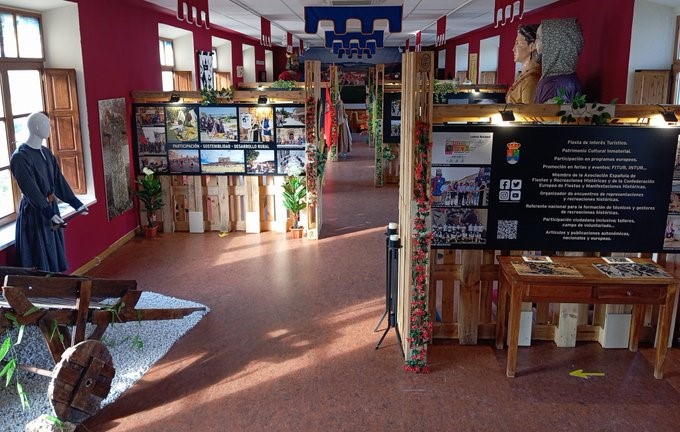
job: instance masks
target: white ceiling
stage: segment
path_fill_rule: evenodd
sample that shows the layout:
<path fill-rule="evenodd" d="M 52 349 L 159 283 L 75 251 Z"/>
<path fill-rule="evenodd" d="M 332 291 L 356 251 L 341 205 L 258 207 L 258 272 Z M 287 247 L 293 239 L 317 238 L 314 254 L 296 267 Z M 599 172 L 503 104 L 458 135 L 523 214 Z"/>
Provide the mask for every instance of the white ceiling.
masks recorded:
<path fill-rule="evenodd" d="M 260 39 L 260 15 L 268 19 L 272 22 L 272 44 L 284 46 L 286 32 L 293 33 L 295 46 L 299 39 L 303 39 L 307 46 L 324 46 L 323 34 L 326 30 L 333 30 L 331 23 L 322 23 L 317 34 L 305 34 L 304 29 L 304 6 L 349 6 L 354 7 L 403 5 L 402 32 L 391 34 L 387 31 L 387 21 L 376 21 L 375 30 L 385 30 L 385 46 L 399 46 L 404 44 L 406 38 L 410 37 L 412 46 L 415 42 L 413 34 L 422 30 L 422 45 L 434 45 L 436 30 L 436 19 L 447 14 L 447 39 L 457 36 L 493 23 L 495 0 L 209 0 L 210 20 L 213 25 L 233 30 Z M 62 6 L 66 0 L 0 0 L 0 5 L 32 10 L 43 11 Z M 525 0 L 525 12 L 553 3 L 558 0 Z M 177 0 L 145 0 L 176 13 Z M 649 0 L 657 3 L 680 8 L 680 0 Z M 350 31 L 357 29 L 359 22 L 350 20 L 348 27 Z"/>
<path fill-rule="evenodd" d="M 307 34 L 304 30 L 304 6 L 343 6 L 359 8 L 373 6 L 396 6 L 403 5 L 402 32 L 389 34 L 386 20 L 376 21 L 374 30 L 385 30 L 385 46 L 399 46 L 404 44 L 407 37 L 411 38 L 411 46 L 415 43 L 415 32 L 422 31 L 422 45 L 433 45 L 436 37 L 436 20 L 442 16 L 447 14 L 447 39 L 493 23 L 495 0 L 209 0 L 211 24 L 233 30 L 260 39 L 260 17 L 263 16 L 272 22 L 272 44 L 284 46 L 287 31 L 293 34 L 295 47 L 299 39 L 304 39 L 306 46 L 324 46 L 324 31 L 333 30 L 331 22 L 322 22 L 318 34 Z M 544 6 L 557 0 L 525 0 L 525 11 Z M 177 0 L 145 0 L 176 12 Z M 348 31 L 359 31 L 359 20 L 349 20 Z"/>

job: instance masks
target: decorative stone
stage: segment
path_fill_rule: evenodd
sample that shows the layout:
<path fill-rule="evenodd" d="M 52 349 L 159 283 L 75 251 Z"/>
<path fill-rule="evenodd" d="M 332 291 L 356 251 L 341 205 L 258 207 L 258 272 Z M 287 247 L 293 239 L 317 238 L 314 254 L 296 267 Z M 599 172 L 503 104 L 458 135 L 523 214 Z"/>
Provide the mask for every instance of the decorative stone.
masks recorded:
<path fill-rule="evenodd" d="M 38 418 L 28 423 L 25 427 L 25 432 L 74 432 L 76 428 L 76 425 L 68 422 L 62 422 L 63 427 L 59 428 L 55 423 L 47 418 L 47 415 L 43 415 Z"/>

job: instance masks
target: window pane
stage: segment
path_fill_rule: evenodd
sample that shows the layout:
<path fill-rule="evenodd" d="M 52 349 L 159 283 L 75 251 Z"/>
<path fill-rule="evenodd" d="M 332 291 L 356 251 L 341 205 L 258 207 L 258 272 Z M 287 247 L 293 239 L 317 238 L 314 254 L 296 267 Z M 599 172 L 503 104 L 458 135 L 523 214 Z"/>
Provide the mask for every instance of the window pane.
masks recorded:
<path fill-rule="evenodd" d="M 24 143 L 28 138 L 29 134 L 27 124 L 27 116 L 22 118 L 15 118 L 14 123 L 15 137 L 17 145 Z"/>
<path fill-rule="evenodd" d="M 174 86 L 173 73 L 172 71 L 162 71 L 162 90 L 165 91 L 170 91 L 174 90 Z"/>
<path fill-rule="evenodd" d="M 164 41 L 165 61 L 165 66 L 174 66 L 174 57 L 173 46 L 172 42 L 168 41 Z"/>
<path fill-rule="evenodd" d="M 0 171 L 0 218 L 10 215 L 14 212 L 14 202 L 12 188 L 10 169 L 5 169 Z"/>
<path fill-rule="evenodd" d="M 35 112 L 43 111 L 43 104 L 41 83 L 39 71 L 35 70 L 10 70 L 8 73 L 11 101 L 11 107 L 14 115 L 29 114 Z"/>
<path fill-rule="evenodd" d="M 160 64 L 163 66 L 165 66 L 165 59 L 164 42 L 161 40 L 159 40 L 159 52 Z"/>
<path fill-rule="evenodd" d="M 9 166 L 9 148 L 7 143 L 6 128 L 4 121 L 0 121 L 0 169 L 5 168 Z"/>
<path fill-rule="evenodd" d="M 17 16 L 17 28 L 19 51 L 19 56 L 22 58 L 43 58 L 43 52 L 39 20 L 35 17 Z"/>
<path fill-rule="evenodd" d="M 2 28 L 3 52 L 4 56 L 17 58 L 17 51 L 16 36 L 14 26 L 14 16 L 11 14 L 4 13 L 0 15 L 0 25 Z"/>

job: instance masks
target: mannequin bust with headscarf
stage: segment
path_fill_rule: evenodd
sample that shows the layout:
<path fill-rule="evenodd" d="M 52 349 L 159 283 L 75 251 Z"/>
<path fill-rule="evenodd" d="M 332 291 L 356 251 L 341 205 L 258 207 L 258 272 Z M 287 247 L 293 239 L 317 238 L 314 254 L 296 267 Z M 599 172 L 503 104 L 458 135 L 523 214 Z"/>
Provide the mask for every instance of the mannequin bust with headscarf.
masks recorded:
<path fill-rule="evenodd" d="M 533 103 L 536 87 L 538 82 L 541 77 L 541 68 L 537 61 L 537 57 L 535 44 L 536 40 L 537 24 L 531 24 L 527 25 L 519 25 L 516 40 L 513 49 L 514 61 L 521 64 L 522 68 L 520 73 L 506 95 L 506 103 L 526 104 Z"/>
<path fill-rule="evenodd" d="M 82 214 L 87 214 L 87 208 L 74 194 L 61 172 L 57 160 L 48 147 L 43 146 L 43 142 L 50 134 L 50 120 L 44 113 L 32 113 L 27 119 L 28 138 L 12 155 L 10 162 L 10 169 L 22 193 L 16 222 L 15 237 L 16 249 L 20 265 L 45 271 L 62 272 L 68 269 L 64 245 L 63 227 L 67 225 L 60 215 L 58 203 L 61 199 Z"/>
<path fill-rule="evenodd" d="M 533 103 L 543 103 L 550 102 L 563 90 L 566 101 L 570 102 L 581 89 L 581 84 L 575 72 L 578 60 L 584 41 L 580 25 L 574 17 L 565 19 L 555 19 L 543 20 L 537 31 L 536 47 L 538 56 L 538 60 L 542 68 L 542 76 L 537 86 Z"/>

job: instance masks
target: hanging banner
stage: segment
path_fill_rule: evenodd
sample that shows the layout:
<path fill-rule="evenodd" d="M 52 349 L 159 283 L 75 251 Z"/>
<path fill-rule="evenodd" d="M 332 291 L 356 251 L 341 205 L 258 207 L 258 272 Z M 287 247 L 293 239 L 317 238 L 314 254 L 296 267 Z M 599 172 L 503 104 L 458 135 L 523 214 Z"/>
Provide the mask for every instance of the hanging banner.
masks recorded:
<path fill-rule="evenodd" d="M 177 16 L 178 20 L 195 24 L 199 27 L 203 25 L 206 29 L 210 29 L 209 14 L 209 7 L 208 0 L 177 0 Z M 194 12 L 196 12 L 196 16 L 194 16 Z"/>
<path fill-rule="evenodd" d="M 522 19 L 524 11 L 524 0 L 495 0 L 494 17 L 495 15 L 495 27 L 497 28 L 499 25 L 504 26 L 510 20 L 509 22 L 513 22 L 515 18 Z"/>
<path fill-rule="evenodd" d="M 301 39 L 299 41 L 299 55 L 302 55 L 304 52 L 304 41 L 305 40 Z"/>
<path fill-rule="evenodd" d="M 214 88 L 213 58 L 214 53 L 212 52 L 198 50 L 197 52 L 199 69 L 200 87 L 201 90 L 213 90 Z"/>
<path fill-rule="evenodd" d="M 271 22 L 267 19 L 261 16 L 261 45 L 267 47 L 271 47 Z"/>
<path fill-rule="evenodd" d="M 435 45 L 437 47 L 444 45 L 446 41 L 446 27 L 447 15 L 440 17 L 437 21 L 437 31 Z"/>
<path fill-rule="evenodd" d="M 421 45 L 421 31 L 416 32 L 415 49 L 416 52 L 420 52 L 422 48 Z"/>
<path fill-rule="evenodd" d="M 405 52 L 408 52 L 410 49 L 410 40 L 408 37 L 405 41 Z"/>
<path fill-rule="evenodd" d="M 293 38 L 292 34 L 288 32 L 286 35 L 286 52 L 290 54 L 293 53 Z"/>

